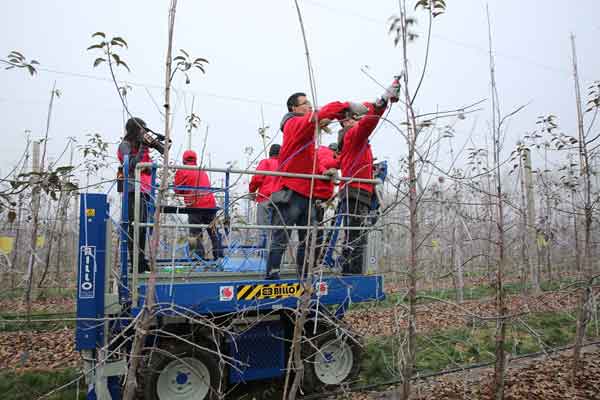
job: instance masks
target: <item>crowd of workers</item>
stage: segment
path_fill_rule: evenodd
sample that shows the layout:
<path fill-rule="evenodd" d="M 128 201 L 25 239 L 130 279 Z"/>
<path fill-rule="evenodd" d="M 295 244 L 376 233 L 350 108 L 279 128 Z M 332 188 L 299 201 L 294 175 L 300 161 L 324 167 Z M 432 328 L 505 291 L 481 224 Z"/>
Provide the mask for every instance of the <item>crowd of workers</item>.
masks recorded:
<path fill-rule="evenodd" d="M 294 93 L 287 101 L 287 111 L 280 124 L 283 137 L 282 145 L 272 144 L 269 150 L 269 157 L 260 161 L 256 170 L 330 176 L 329 180 L 302 177 L 254 175 L 249 184 L 249 190 L 257 204 L 257 224 L 278 226 L 272 230 L 266 267 L 266 279 L 279 279 L 281 262 L 289 241 L 292 227 L 297 226 L 298 243 L 296 258 L 298 274 L 305 275 L 307 267 L 305 261 L 308 227 L 323 223 L 325 206 L 337 198 L 337 215 L 344 215 L 344 225 L 348 227 L 363 227 L 371 207 L 374 191 L 374 185 L 354 179 L 373 179 L 373 156 L 369 140 L 388 104 L 398 100 L 399 84 L 396 79 L 375 102 L 356 103 L 352 102 L 332 102 L 315 111 L 304 93 Z M 189 189 L 194 188 L 207 189 L 211 186 L 208 175 L 201 169 L 186 170 L 178 169 L 175 176 L 175 192 L 183 197 L 186 207 L 198 210 L 189 214 L 189 224 L 213 224 L 217 210 L 215 198 L 210 190 Z M 150 162 L 149 149 L 153 140 L 147 136 L 148 127 L 140 118 L 131 118 L 126 125 L 126 134 L 118 150 L 119 161 L 123 162 L 124 155 L 129 155 L 129 176 L 132 176 L 138 162 Z M 361 229 L 348 229 L 345 234 L 343 253 L 342 274 L 362 274 L 363 259 L 367 238 Z M 336 119 L 341 126 L 337 142 L 326 146 L 315 147 L 317 125 L 324 127 Z M 141 169 L 142 202 L 139 221 L 146 221 L 145 203 L 148 199 L 151 178 L 149 169 Z M 224 255 L 216 229 L 212 228 L 207 230 L 211 240 L 213 257 L 217 259 Z M 148 269 L 143 253 L 146 232 L 142 229 L 140 233 L 138 270 L 142 272 Z M 202 246 L 202 228 L 191 228 L 190 235 L 198 237 L 198 255 L 204 259 L 205 252 Z M 189 149 L 183 153 L 183 165 L 197 165 L 197 154 Z M 128 189 L 129 203 L 129 215 L 133 215 L 134 209 L 133 193 L 134 185 L 130 184 Z M 319 229 L 315 242 L 319 248 L 326 235 Z M 334 179 L 339 174 L 348 180 L 340 183 L 336 194 Z M 319 259 L 322 255 L 317 254 L 312 258 Z M 130 255 L 133 248 L 130 240 Z"/>

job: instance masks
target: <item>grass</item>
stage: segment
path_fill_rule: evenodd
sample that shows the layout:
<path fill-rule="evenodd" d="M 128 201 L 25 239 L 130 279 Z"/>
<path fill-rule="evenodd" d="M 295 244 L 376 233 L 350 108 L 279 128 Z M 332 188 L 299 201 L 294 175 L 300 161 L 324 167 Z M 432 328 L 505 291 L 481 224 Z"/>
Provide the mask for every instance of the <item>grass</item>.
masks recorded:
<path fill-rule="evenodd" d="M 417 297 L 419 302 L 427 302 L 434 301 L 430 297 L 443 300 L 452 301 L 456 301 L 457 290 L 452 288 L 447 289 L 425 290 L 417 291 Z M 356 310 L 370 308 L 375 304 L 379 307 L 385 308 L 393 306 L 397 304 L 406 304 L 404 297 L 405 293 L 386 293 L 386 299 L 375 303 L 371 302 L 352 304 L 350 310 Z M 467 301 L 493 297 L 495 293 L 495 288 L 491 285 L 478 285 L 465 288 L 463 289 L 464 300 Z M 531 284 L 515 283 L 504 284 L 505 292 L 508 295 L 514 295 L 526 292 L 531 289 Z M 565 279 L 560 281 L 544 282 L 540 284 L 542 291 L 556 291 L 574 282 L 573 279 Z"/>
<path fill-rule="evenodd" d="M 417 336 L 417 354 L 416 367 L 418 372 L 426 373 L 473 364 L 493 361 L 495 344 L 494 340 L 495 330 L 491 325 L 475 329 L 462 328 L 436 332 L 431 334 Z M 542 350 L 542 345 L 546 348 L 565 346 L 573 342 L 575 333 L 575 321 L 573 315 L 566 313 L 542 313 L 524 317 L 522 322 L 514 321 L 508 326 L 505 350 L 513 356 L 535 353 Z M 365 383 L 379 383 L 399 378 L 397 369 L 398 361 L 399 339 L 395 337 L 371 338 L 366 344 L 361 374 Z M 594 337 L 594 328 L 589 326 L 588 337 Z"/>
<path fill-rule="evenodd" d="M 30 372 L 0 372 L 0 392 L 3 400 L 26 400 L 35 399 L 59 387 L 68 383 L 77 377 L 79 373 L 74 369 L 67 369 L 58 371 Z M 74 384 L 59 392 L 46 398 L 50 400 L 70 400 L 77 399 L 77 384 Z M 86 394 L 86 384 L 82 381 L 79 383 L 80 391 L 78 399 L 83 400 Z"/>

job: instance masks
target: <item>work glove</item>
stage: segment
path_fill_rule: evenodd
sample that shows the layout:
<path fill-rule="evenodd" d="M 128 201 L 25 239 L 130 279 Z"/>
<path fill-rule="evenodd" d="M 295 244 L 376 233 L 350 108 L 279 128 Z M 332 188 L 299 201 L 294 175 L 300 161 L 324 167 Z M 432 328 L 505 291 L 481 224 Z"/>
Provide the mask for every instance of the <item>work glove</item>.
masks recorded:
<path fill-rule="evenodd" d="M 323 172 L 323 175 L 328 176 L 333 180 L 333 179 L 337 177 L 337 169 L 335 168 L 330 168 Z"/>
<path fill-rule="evenodd" d="M 349 102 L 349 106 L 348 108 L 351 113 L 355 116 L 360 116 L 364 115 L 368 112 L 368 108 L 363 104 L 361 103 Z"/>
<path fill-rule="evenodd" d="M 319 128 L 323 131 L 329 134 L 332 132 L 328 126 L 331 122 L 331 119 L 320 119 L 319 122 Z"/>
<path fill-rule="evenodd" d="M 399 100 L 400 92 L 400 83 L 398 78 L 395 78 L 393 82 L 385 91 L 382 96 L 377 99 L 375 103 L 376 106 L 379 107 L 385 106 L 389 102 L 394 103 Z"/>

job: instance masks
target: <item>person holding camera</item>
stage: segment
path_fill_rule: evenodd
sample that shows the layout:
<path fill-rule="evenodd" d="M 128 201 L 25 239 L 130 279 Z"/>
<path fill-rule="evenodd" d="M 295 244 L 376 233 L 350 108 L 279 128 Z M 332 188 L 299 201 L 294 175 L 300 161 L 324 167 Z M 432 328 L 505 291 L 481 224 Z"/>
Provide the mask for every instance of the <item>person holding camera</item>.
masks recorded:
<path fill-rule="evenodd" d="M 148 130 L 145 122 L 140 118 L 130 118 L 125 125 L 125 129 L 126 133 L 118 148 L 117 154 L 122 170 L 125 156 L 128 156 L 127 186 L 129 227 L 128 228 L 128 239 L 129 259 L 133 261 L 133 239 L 134 235 L 133 224 L 135 205 L 135 171 L 137 163 L 148 163 L 153 161 L 150 157 L 149 147 L 157 148 L 154 144 L 157 140 L 148 136 Z M 141 170 L 140 181 L 141 190 L 140 188 L 141 201 L 139 205 L 139 209 L 140 215 L 139 222 L 143 223 L 147 221 L 147 204 L 150 200 L 150 193 L 152 182 L 151 172 L 149 168 L 145 168 Z M 143 273 L 149 271 L 148 264 L 145 258 L 146 227 L 139 227 L 138 257 L 138 272 Z"/>

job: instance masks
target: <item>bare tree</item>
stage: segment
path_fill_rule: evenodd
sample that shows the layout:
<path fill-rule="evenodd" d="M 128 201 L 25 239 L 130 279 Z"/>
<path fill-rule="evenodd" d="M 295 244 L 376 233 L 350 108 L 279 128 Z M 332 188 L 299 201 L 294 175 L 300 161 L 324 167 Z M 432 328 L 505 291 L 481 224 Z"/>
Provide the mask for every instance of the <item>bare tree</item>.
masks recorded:
<path fill-rule="evenodd" d="M 584 228 L 584 248 L 580 280 L 584 284 L 579 288 L 580 294 L 578 309 L 575 343 L 573 354 L 572 380 L 574 383 L 581 370 L 581 351 L 587 326 L 591 318 L 592 283 L 594 276 L 592 269 L 592 241 L 591 237 L 593 218 L 593 210 L 591 180 L 591 169 L 588 148 L 589 142 L 584 127 L 578 72 L 575 36 L 571 34 L 573 74 L 576 101 L 577 119 L 578 147 L 580 159 L 580 172 L 583 183 L 583 190 L 584 202 L 583 206 Z M 592 106 L 590 110 L 597 109 L 600 103 L 597 96 L 590 100 Z"/>

